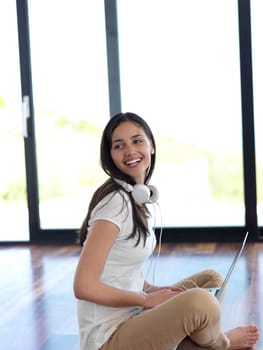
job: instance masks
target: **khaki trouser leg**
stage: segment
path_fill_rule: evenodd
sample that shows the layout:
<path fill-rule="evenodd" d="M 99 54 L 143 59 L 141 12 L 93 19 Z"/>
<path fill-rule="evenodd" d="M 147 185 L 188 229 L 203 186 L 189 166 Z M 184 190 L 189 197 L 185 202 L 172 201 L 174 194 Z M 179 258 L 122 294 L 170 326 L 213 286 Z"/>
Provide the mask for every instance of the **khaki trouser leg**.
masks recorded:
<path fill-rule="evenodd" d="M 146 311 L 128 320 L 119 326 L 117 330 L 101 349 L 104 350 L 171 350 L 176 346 L 188 335 L 197 344 L 205 348 L 213 350 L 224 350 L 228 348 L 229 342 L 225 335 L 222 333 L 220 325 L 220 304 L 211 294 L 204 290 L 199 288 L 194 288 L 187 291 L 152 309 Z"/>
<path fill-rule="evenodd" d="M 208 269 L 194 274 L 176 283 L 175 285 L 183 285 L 187 288 L 192 288 L 196 287 L 205 288 L 212 288 L 221 287 L 221 286 L 223 282 L 223 278 L 221 274 L 220 275 L 217 271 L 210 269 Z"/>
<path fill-rule="evenodd" d="M 182 285 L 188 288 L 200 287 L 201 288 L 220 288 L 223 282 L 223 278 L 221 274 L 220 274 L 216 271 L 211 269 L 207 269 L 192 275 L 176 283 L 175 286 L 178 285 Z M 223 300 L 225 295 L 225 290 L 221 295 L 219 300 L 220 304 Z"/>

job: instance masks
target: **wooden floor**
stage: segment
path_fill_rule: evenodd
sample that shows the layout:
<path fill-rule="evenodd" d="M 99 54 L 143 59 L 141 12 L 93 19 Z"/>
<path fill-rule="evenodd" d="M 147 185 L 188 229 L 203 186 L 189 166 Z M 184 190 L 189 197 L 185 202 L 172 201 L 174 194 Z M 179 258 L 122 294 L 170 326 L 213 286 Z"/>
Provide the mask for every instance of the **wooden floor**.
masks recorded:
<path fill-rule="evenodd" d="M 72 283 L 79 252 L 79 246 L 0 246 L 0 274 L 1 278 L 0 301 L 0 350 L 79 350 L 78 328 L 76 314 L 76 304 L 72 290 Z M 224 330 L 240 325 L 250 323 L 257 324 L 262 335 L 263 331 L 262 311 L 263 307 L 263 243 L 248 243 L 241 257 L 229 283 L 228 289 L 222 307 L 222 326 Z M 163 244 L 162 251 L 155 268 L 155 274 L 148 273 L 148 280 L 154 279 L 157 284 L 164 284 L 171 283 L 188 275 L 206 268 L 213 268 L 225 275 L 239 244 L 234 243 L 222 244 L 207 243 L 201 244 L 188 243 L 190 244 Z M 255 350 L 263 350 L 263 343 L 261 339 Z"/>

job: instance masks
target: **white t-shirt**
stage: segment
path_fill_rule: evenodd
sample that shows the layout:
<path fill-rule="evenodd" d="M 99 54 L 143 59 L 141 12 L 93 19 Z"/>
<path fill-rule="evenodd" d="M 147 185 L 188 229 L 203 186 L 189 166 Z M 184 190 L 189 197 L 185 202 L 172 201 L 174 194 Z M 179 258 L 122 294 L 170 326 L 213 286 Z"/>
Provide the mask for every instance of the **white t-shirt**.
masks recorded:
<path fill-rule="evenodd" d="M 108 194 L 92 211 L 89 223 L 89 228 L 92 227 L 93 222 L 100 219 L 107 220 L 117 225 L 119 229 L 119 233 L 107 259 L 103 272 L 100 279 L 104 283 L 114 287 L 136 292 L 142 292 L 145 279 L 143 274 L 145 260 L 151 255 L 155 247 L 156 241 L 154 233 L 151 227 L 149 228 L 150 234 L 147 238 L 145 246 L 142 239 L 139 245 L 135 247 L 135 239 L 126 239 L 131 233 L 133 227 L 132 212 L 131 204 L 126 193 L 122 192 L 126 200 L 125 203 L 122 195 L 118 192 Z M 132 316 L 141 312 L 143 308 L 138 306 L 124 307 L 111 307 L 97 304 L 88 301 L 78 300 L 78 318 L 81 342 L 81 350 L 98 350 L 106 341 L 115 330 L 118 325 Z M 101 240 L 106 233 L 108 232 L 101 232 Z"/>

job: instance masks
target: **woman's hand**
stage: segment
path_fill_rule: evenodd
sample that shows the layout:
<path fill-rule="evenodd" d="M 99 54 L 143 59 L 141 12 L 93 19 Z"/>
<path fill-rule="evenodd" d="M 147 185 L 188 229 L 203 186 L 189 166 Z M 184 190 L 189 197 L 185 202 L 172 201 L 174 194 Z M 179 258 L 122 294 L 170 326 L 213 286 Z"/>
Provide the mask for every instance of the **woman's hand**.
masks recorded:
<path fill-rule="evenodd" d="M 152 308 L 176 296 L 181 293 L 185 290 L 185 288 L 180 286 L 175 286 L 177 287 L 159 289 L 159 290 L 153 292 L 145 293 L 145 300 L 144 305 L 143 305 L 145 309 Z"/>
<path fill-rule="evenodd" d="M 175 286 L 170 286 L 170 287 L 173 291 L 177 291 L 178 293 L 178 294 L 186 290 L 187 290 L 187 288 L 181 285 L 173 285 Z"/>

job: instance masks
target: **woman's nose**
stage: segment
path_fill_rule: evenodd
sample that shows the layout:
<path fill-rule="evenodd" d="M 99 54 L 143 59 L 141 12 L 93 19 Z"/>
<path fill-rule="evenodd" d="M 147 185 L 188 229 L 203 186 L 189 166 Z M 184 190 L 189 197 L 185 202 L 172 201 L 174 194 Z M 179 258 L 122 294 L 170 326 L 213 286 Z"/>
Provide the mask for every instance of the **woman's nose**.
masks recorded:
<path fill-rule="evenodd" d="M 125 153 L 126 155 L 130 155 L 134 153 L 134 146 L 132 145 L 126 145 L 125 149 Z"/>

